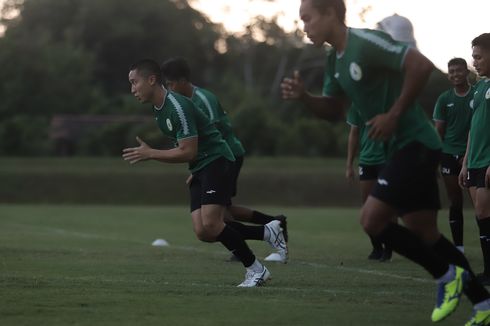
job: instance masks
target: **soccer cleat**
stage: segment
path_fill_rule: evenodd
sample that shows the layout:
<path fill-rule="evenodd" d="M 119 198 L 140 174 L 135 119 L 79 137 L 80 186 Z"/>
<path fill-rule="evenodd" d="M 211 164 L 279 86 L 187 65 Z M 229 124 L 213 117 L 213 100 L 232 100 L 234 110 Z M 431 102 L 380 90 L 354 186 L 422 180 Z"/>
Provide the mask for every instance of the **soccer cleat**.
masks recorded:
<path fill-rule="evenodd" d="M 371 260 L 380 260 L 382 258 L 383 254 L 383 250 L 381 249 L 375 249 L 373 248 L 372 252 L 369 254 L 368 259 Z"/>
<path fill-rule="evenodd" d="M 288 240 L 288 234 L 287 221 L 287 217 L 284 215 L 279 215 L 275 217 L 275 218 L 281 222 L 280 225 L 283 231 L 284 238 L 287 244 Z"/>
<path fill-rule="evenodd" d="M 448 282 L 439 282 L 438 287 L 438 291 L 436 305 L 432 313 L 431 318 L 433 322 L 438 322 L 444 319 L 452 313 L 457 307 L 459 303 L 460 297 L 462 293 L 464 284 L 466 277 L 466 272 L 462 267 L 455 266 L 454 276 L 452 280 Z"/>
<path fill-rule="evenodd" d="M 490 325 L 490 310 L 474 310 L 474 312 L 471 319 L 464 325 L 466 326 L 481 326 Z"/>
<path fill-rule="evenodd" d="M 276 252 L 269 254 L 266 258 L 265 256 L 264 261 L 275 262 L 286 263 L 287 261 L 287 256 L 282 255 Z"/>
<path fill-rule="evenodd" d="M 390 262 L 392 258 L 392 250 L 390 249 L 385 248 L 383 251 L 383 252 L 380 259 L 378 260 L 381 262 Z"/>
<path fill-rule="evenodd" d="M 281 262 L 286 263 L 288 258 L 288 249 L 286 241 L 285 241 L 282 229 L 280 226 L 280 221 L 274 220 L 264 226 L 268 231 L 269 235 L 268 239 L 265 239 L 273 248 L 277 250 L 277 254 L 281 256 Z"/>
<path fill-rule="evenodd" d="M 271 274 L 265 266 L 263 266 L 263 268 L 261 272 L 255 272 L 252 270 L 247 270 L 246 274 L 245 275 L 245 280 L 236 287 L 256 287 L 264 285 L 266 281 L 270 278 Z"/>

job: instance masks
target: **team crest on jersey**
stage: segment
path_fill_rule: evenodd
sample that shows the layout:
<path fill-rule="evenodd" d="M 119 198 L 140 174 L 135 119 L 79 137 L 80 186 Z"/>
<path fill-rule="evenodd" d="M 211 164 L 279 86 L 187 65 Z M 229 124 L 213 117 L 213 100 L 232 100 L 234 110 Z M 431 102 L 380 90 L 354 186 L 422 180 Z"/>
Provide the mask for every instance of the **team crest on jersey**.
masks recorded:
<path fill-rule="evenodd" d="M 472 99 L 469 104 L 469 107 L 472 109 L 474 109 L 474 99 Z"/>
<path fill-rule="evenodd" d="M 350 69 L 349 67 L 351 77 L 353 80 L 358 81 L 362 79 L 362 71 L 360 67 L 357 63 L 353 62 L 350 65 Z"/>
<path fill-rule="evenodd" d="M 490 88 L 489 88 L 486 93 L 485 96 L 486 99 L 489 99 L 490 97 Z"/>
<path fill-rule="evenodd" d="M 170 119 L 167 118 L 166 121 L 167 126 L 170 132 L 171 130 L 172 132 L 173 128 L 172 124 L 170 120 Z"/>

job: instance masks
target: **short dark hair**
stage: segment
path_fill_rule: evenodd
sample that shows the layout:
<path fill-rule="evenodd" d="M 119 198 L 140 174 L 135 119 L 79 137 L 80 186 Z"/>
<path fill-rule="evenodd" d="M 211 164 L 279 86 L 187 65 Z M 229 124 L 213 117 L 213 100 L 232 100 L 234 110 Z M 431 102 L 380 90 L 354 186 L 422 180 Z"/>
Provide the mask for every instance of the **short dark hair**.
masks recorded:
<path fill-rule="evenodd" d="M 465 67 L 467 70 L 467 63 L 465 59 L 456 57 L 449 60 L 448 65 L 448 67 L 456 65 L 460 65 Z"/>
<path fill-rule="evenodd" d="M 310 0 L 312 1 L 312 5 L 322 13 L 324 13 L 325 12 L 327 8 L 333 8 L 338 18 L 341 22 L 345 23 L 346 10 L 346 6 L 345 5 L 344 0 Z"/>
<path fill-rule="evenodd" d="M 472 40 L 472 47 L 478 46 L 486 50 L 490 50 L 490 33 L 484 33 Z"/>
<path fill-rule="evenodd" d="M 160 68 L 157 62 L 153 60 L 149 59 L 142 59 L 132 65 L 131 64 L 130 70 L 137 70 L 140 75 L 146 78 L 147 78 L 153 75 L 156 77 L 156 82 L 159 84 L 163 83 L 162 82 L 162 78 Z"/>
<path fill-rule="evenodd" d="M 161 68 L 161 72 L 163 76 L 166 80 L 175 81 L 182 79 L 187 80 L 185 81 L 190 81 L 190 74 L 191 76 L 190 68 L 187 62 L 184 58 L 180 57 L 174 57 L 167 60 L 162 64 Z"/>

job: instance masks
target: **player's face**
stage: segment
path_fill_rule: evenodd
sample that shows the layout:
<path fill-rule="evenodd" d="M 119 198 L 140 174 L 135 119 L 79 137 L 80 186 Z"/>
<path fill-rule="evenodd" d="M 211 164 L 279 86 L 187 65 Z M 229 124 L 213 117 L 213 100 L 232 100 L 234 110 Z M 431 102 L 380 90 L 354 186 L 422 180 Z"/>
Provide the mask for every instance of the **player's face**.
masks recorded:
<path fill-rule="evenodd" d="M 469 72 L 466 66 L 458 64 L 456 65 L 452 65 L 448 67 L 448 79 L 451 83 L 454 86 L 458 86 L 463 85 L 468 83 L 467 80 L 468 74 Z"/>
<path fill-rule="evenodd" d="M 304 24 L 304 31 L 309 39 L 310 39 L 315 46 L 320 46 L 327 42 L 330 37 L 332 27 L 333 19 L 332 15 L 333 11 L 328 7 L 325 13 L 321 13 L 318 9 L 314 7 L 311 0 L 302 0 L 300 7 L 300 17 Z"/>
<path fill-rule="evenodd" d="M 139 101 L 143 103 L 147 103 L 151 100 L 153 93 L 153 86 L 154 82 L 152 82 L 153 76 L 146 78 L 140 75 L 137 70 L 130 70 L 128 78 L 131 85 L 131 92 Z"/>
<path fill-rule="evenodd" d="M 472 54 L 473 60 L 473 65 L 475 69 L 479 76 L 483 76 L 490 77 L 490 50 L 486 50 L 482 48 L 479 46 L 475 46 L 474 45 Z"/>

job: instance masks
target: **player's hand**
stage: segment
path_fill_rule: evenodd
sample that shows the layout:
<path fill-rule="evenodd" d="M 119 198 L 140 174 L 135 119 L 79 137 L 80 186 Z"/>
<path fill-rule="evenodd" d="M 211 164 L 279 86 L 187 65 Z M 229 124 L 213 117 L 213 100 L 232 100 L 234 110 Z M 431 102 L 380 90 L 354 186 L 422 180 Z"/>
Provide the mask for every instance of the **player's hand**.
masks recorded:
<path fill-rule="evenodd" d="M 143 141 L 138 137 L 136 137 L 137 142 L 141 145 L 139 147 L 135 147 L 123 149 L 123 154 L 122 156 L 125 161 L 129 161 L 130 165 L 141 161 L 147 160 L 151 158 L 151 154 L 152 148 L 149 146 Z"/>
<path fill-rule="evenodd" d="M 349 183 L 351 183 L 353 182 L 355 177 L 355 173 L 353 167 L 351 166 L 347 166 L 346 169 L 345 173 L 346 179 L 347 179 Z"/>
<path fill-rule="evenodd" d="M 389 112 L 377 115 L 366 123 L 370 128 L 368 133 L 368 137 L 375 140 L 382 141 L 388 141 L 392 136 L 395 132 L 396 128 L 397 128 L 398 120 L 392 117 Z"/>
<path fill-rule="evenodd" d="M 299 99 L 303 96 L 305 92 L 304 83 L 299 74 L 299 70 L 295 70 L 292 78 L 287 77 L 283 79 L 280 85 L 282 93 L 282 99 Z"/>
<path fill-rule="evenodd" d="M 186 180 L 186 185 L 190 185 L 191 181 L 192 183 L 193 175 L 192 174 L 190 175 L 189 176 Z"/>
<path fill-rule="evenodd" d="M 463 188 L 467 188 L 467 178 L 468 174 L 466 166 L 463 165 L 460 172 L 458 176 L 458 182 L 460 187 Z"/>

